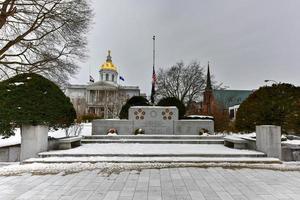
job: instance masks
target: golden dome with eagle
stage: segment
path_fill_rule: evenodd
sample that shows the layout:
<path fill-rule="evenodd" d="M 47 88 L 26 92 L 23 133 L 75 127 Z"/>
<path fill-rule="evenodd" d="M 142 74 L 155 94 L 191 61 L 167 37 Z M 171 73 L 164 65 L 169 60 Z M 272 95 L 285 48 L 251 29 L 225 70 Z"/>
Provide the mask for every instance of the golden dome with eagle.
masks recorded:
<path fill-rule="evenodd" d="M 110 54 L 112 53 L 110 52 L 112 51 L 108 50 L 108 55 L 105 63 L 101 65 L 100 70 L 105 70 L 116 71 L 117 73 L 117 68 L 112 62 L 112 58 Z"/>

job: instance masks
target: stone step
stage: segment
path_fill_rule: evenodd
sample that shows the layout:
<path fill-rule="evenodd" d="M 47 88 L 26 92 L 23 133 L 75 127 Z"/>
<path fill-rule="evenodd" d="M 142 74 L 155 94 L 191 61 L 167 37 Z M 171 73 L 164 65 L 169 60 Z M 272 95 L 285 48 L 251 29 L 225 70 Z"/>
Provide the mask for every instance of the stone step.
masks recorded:
<path fill-rule="evenodd" d="M 153 144 L 224 144 L 224 140 L 222 139 L 147 139 L 134 139 L 136 138 L 128 139 L 119 138 L 117 139 L 82 139 L 81 142 L 84 143 L 134 143 Z"/>
<path fill-rule="evenodd" d="M 69 156 L 67 157 L 55 157 L 37 158 L 33 158 L 23 161 L 23 164 L 38 163 L 72 163 L 76 162 L 87 163 L 95 163 L 99 162 L 112 163 L 196 163 L 211 163 L 209 164 L 218 163 L 240 163 L 259 164 L 257 163 L 264 164 L 270 164 L 281 163 L 280 159 L 275 158 L 263 157 L 208 157 L 196 157 L 182 156 L 178 157 L 170 156 L 166 157 L 160 156 L 153 157 L 145 156 L 137 156 L 131 157 L 133 156 L 115 157 L 98 156 L 88 157 L 90 156 L 76 157 Z"/>
<path fill-rule="evenodd" d="M 38 153 L 39 157 L 43 158 L 50 157 L 62 157 L 60 158 L 69 157 L 99 157 L 116 158 L 141 157 L 164 158 L 173 157 L 192 157 L 196 158 L 200 157 L 221 158 L 221 157 L 226 158 L 250 157 L 254 158 L 263 157 L 267 157 L 264 153 L 252 150 L 243 150 L 228 148 L 221 144 L 149 144 L 127 143 L 111 143 L 103 144 L 93 143 L 91 144 L 84 144 L 78 147 L 66 150 L 54 150 L 46 152 Z"/>
<path fill-rule="evenodd" d="M 224 136 L 218 135 L 203 136 L 195 135 L 117 135 L 113 136 L 103 135 L 93 135 L 91 136 L 84 136 L 84 139 L 110 139 L 114 140 L 123 139 L 210 139 L 220 139 L 220 140 L 224 138 Z"/>
<path fill-rule="evenodd" d="M 95 153 L 91 154 L 87 153 L 74 154 L 70 153 L 56 153 L 58 154 L 51 152 L 52 153 L 45 152 L 37 154 L 42 158 L 51 157 L 95 157 L 99 156 L 108 157 L 231 157 L 235 158 L 242 157 L 251 157 L 255 158 L 256 157 L 265 157 L 267 156 L 263 153 L 258 152 L 255 154 L 251 153 L 235 154 L 226 153 L 222 154 L 222 153 L 217 154 L 211 153 L 184 153 L 164 154 L 157 154 L 145 153 L 141 154 L 135 153 L 108 153 L 110 154 L 98 153 L 100 154 Z"/>

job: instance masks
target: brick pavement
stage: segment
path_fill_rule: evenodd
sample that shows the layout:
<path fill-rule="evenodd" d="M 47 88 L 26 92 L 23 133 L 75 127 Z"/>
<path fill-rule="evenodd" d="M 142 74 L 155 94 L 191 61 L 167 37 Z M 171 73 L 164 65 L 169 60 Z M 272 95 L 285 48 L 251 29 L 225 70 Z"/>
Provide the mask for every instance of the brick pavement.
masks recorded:
<path fill-rule="evenodd" d="M 173 200 L 177 199 L 188 200 L 236 200 L 251 199 L 255 200 L 290 199 L 300 200 L 300 172 L 286 172 L 256 169 L 238 169 L 206 168 L 170 168 L 168 169 L 151 169 L 139 171 L 126 171 L 109 175 L 101 172 L 100 170 L 88 171 L 66 175 L 29 175 L 0 177 L 0 200 L 7 200 L 14 199 L 39 200 L 43 199 L 50 200 L 150 200 Z"/>

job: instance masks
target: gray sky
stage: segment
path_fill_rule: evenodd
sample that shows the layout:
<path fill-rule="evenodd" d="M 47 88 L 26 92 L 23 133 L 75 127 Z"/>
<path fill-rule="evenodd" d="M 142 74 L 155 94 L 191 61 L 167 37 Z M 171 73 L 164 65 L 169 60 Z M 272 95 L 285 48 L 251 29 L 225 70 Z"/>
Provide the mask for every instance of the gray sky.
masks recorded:
<path fill-rule="evenodd" d="M 294 0 L 155 0 L 92 0 L 95 14 L 94 23 L 88 36 L 89 40 L 89 58 L 82 64 L 79 72 L 70 83 L 76 84 L 87 83 L 90 69 L 93 77 L 98 80 L 99 66 L 105 61 L 108 48 L 112 51 L 112 58 L 119 70 L 119 74 L 125 78 L 123 85 L 139 85 L 142 92 L 150 93 L 151 87 L 152 65 L 152 35 L 156 34 L 156 68 L 167 68 L 181 60 L 187 63 L 196 60 L 206 67 L 208 61 L 210 61 L 211 71 L 216 81 L 222 82 L 231 89 L 254 89 L 265 84 L 264 79 L 271 79 L 281 82 L 288 82 L 300 86 L 300 0 Z"/>

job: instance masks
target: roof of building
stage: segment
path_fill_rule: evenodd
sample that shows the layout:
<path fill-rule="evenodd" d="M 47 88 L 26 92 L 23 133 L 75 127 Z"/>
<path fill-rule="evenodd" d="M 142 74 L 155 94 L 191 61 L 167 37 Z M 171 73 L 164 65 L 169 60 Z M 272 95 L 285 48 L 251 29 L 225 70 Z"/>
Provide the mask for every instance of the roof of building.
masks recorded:
<path fill-rule="evenodd" d="M 118 84 L 113 82 L 101 81 L 97 81 L 97 82 L 89 84 L 87 87 L 88 90 L 97 90 L 101 89 L 116 90 L 118 88 Z"/>
<path fill-rule="evenodd" d="M 70 89 L 86 89 L 87 85 L 72 84 L 70 84 L 64 87 L 66 90 L 67 88 Z"/>
<path fill-rule="evenodd" d="M 211 79 L 209 66 L 209 62 L 208 65 L 207 73 L 206 82 L 206 86 L 205 90 L 212 90 Z"/>
<path fill-rule="evenodd" d="M 71 84 L 66 86 L 64 89 L 80 89 L 95 90 L 99 90 L 103 89 L 110 90 L 118 90 L 116 89 L 123 90 L 140 90 L 138 86 L 126 86 L 120 85 L 116 83 L 104 81 L 97 81 L 97 82 L 86 85 L 73 85 Z"/>
<path fill-rule="evenodd" d="M 106 62 L 101 65 L 100 70 L 108 70 L 117 72 L 117 67 L 113 64 L 111 54 L 110 56 L 111 51 L 109 49 L 108 51 L 108 55 L 106 61 Z"/>
<path fill-rule="evenodd" d="M 253 90 L 213 90 L 213 94 L 214 98 L 220 106 L 221 106 L 226 109 L 232 106 L 241 104 L 252 92 L 253 94 Z"/>

